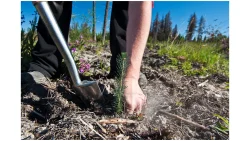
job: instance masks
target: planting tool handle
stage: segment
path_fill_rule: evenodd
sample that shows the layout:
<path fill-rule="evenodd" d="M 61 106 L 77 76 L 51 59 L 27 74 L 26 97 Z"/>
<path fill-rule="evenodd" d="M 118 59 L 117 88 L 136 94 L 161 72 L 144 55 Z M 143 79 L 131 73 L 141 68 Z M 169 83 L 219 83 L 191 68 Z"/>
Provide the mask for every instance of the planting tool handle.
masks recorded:
<path fill-rule="evenodd" d="M 62 33 L 58 25 L 50 8 L 47 1 L 32 1 L 33 5 L 34 5 L 43 21 L 47 28 L 49 33 L 57 47 L 64 59 L 66 64 L 73 83 L 75 86 L 82 85 L 78 71 L 74 60 L 66 42 Z"/>
<path fill-rule="evenodd" d="M 32 3 L 34 6 L 38 3 L 42 1 L 32 1 Z"/>

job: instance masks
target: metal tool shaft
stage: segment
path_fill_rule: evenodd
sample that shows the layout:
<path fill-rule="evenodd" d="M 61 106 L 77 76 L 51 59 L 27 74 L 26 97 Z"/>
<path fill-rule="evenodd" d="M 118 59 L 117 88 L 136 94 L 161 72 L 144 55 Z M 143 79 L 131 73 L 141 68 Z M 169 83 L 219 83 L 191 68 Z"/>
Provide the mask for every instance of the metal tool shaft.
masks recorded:
<path fill-rule="evenodd" d="M 67 44 L 61 31 L 48 4 L 49 3 L 45 1 L 41 2 L 36 2 L 38 1 L 34 2 L 33 3 L 47 28 L 50 35 L 65 61 L 67 67 L 75 89 L 78 94 L 79 94 L 83 101 L 86 100 L 91 100 L 89 99 L 97 100 L 102 98 L 102 94 L 98 85 L 96 81 L 86 81 L 88 80 L 81 81 L 75 62 Z"/>
<path fill-rule="evenodd" d="M 77 86 L 82 84 L 75 62 L 70 51 L 62 33 L 58 25 L 50 8 L 47 2 L 45 1 L 41 2 L 38 2 L 34 3 L 34 5 L 47 28 L 48 28 L 48 32 L 50 33 L 51 37 L 53 40 L 64 59 L 69 72 L 69 73 L 74 85 Z"/>

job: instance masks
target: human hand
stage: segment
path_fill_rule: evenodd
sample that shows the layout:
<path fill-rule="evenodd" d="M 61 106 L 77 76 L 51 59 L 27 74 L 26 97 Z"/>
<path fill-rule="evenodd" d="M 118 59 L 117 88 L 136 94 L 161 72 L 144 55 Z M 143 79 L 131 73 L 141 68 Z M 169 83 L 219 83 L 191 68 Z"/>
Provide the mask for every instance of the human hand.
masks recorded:
<path fill-rule="evenodd" d="M 126 109 L 128 114 L 133 114 L 134 112 L 138 114 L 141 113 L 143 107 L 146 103 L 146 97 L 143 93 L 138 83 L 138 80 L 134 78 L 125 78 L 124 80 L 124 84 L 126 87 L 124 91 L 124 95 L 125 99 Z"/>

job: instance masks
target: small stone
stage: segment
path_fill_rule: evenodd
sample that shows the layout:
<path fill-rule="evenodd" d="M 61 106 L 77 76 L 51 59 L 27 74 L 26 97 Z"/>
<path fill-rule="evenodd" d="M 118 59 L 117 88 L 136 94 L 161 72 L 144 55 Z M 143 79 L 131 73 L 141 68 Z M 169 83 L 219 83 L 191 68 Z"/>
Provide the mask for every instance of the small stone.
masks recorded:
<path fill-rule="evenodd" d="M 162 124 L 166 124 L 167 122 L 166 118 L 163 116 L 159 116 L 160 119 Z"/>
<path fill-rule="evenodd" d="M 140 73 L 139 80 L 139 84 L 141 88 L 145 88 L 147 85 L 148 81 L 146 77 L 143 73 Z"/>
<path fill-rule="evenodd" d="M 25 133 L 21 136 L 22 141 L 23 140 L 34 140 L 35 138 L 34 134 L 30 133 L 31 132 L 27 132 Z"/>
<path fill-rule="evenodd" d="M 207 84 L 206 87 L 208 90 L 215 91 L 216 89 L 213 85 L 209 84 Z"/>
<path fill-rule="evenodd" d="M 33 94 L 34 93 L 30 93 L 32 94 L 32 100 L 35 102 L 36 102 L 40 101 L 40 97 L 38 97 L 38 96 Z"/>
<path fill-rule="evenodd" d="M 118 128 L 119 127 L 115 124 L 110 124 L 109 127 L 109 131 L 112 133 L 116 132 Z"/>
<path fill-rule="evenodd" d="M 129 136 L 124 136 L 123 134 L 119 134 L 116 138 L 116 140 L 128 140 L 129 138 Z"/>
<path fill-rule="evenodd" d="M 45 127 L 39 127 L 35 129 L 35 134 L 36 138 L 37 138 L 48 132 L 47 128 Z"/>

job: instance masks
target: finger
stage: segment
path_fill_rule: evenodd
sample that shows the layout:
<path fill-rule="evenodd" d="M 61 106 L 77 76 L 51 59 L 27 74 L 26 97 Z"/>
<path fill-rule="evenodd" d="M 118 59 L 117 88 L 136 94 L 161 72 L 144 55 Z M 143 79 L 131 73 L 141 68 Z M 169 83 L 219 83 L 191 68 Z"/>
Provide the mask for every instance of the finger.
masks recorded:
<path fill-rule="evenodd" d="M 129 114 L 133 114 L 133 111 L 135 110 L 127 109 L 127 113 Z"/>
<path fill-rule="evenodd" d="M 135 108 L 133 108 L 133 106 L 128 105 L 127 103 L 126 106 L 126 112 L 129 114 L 133 114 Z"/>
<path fill-rule="evenodd" d="M 139 114 L 141 113 L 144 105 L 146 105 L 146 98 L 144 94 L 140 94 L 140 96 L 138 100 L 137 106 L 135 110 L 136 113 Z"/>
<path fill-rule="evenodd" d="M 143 100 L 139 100 L 137 106 L 135 110 L 136 113 L 139 114 L 141 113 L 143 104 Z"/>

